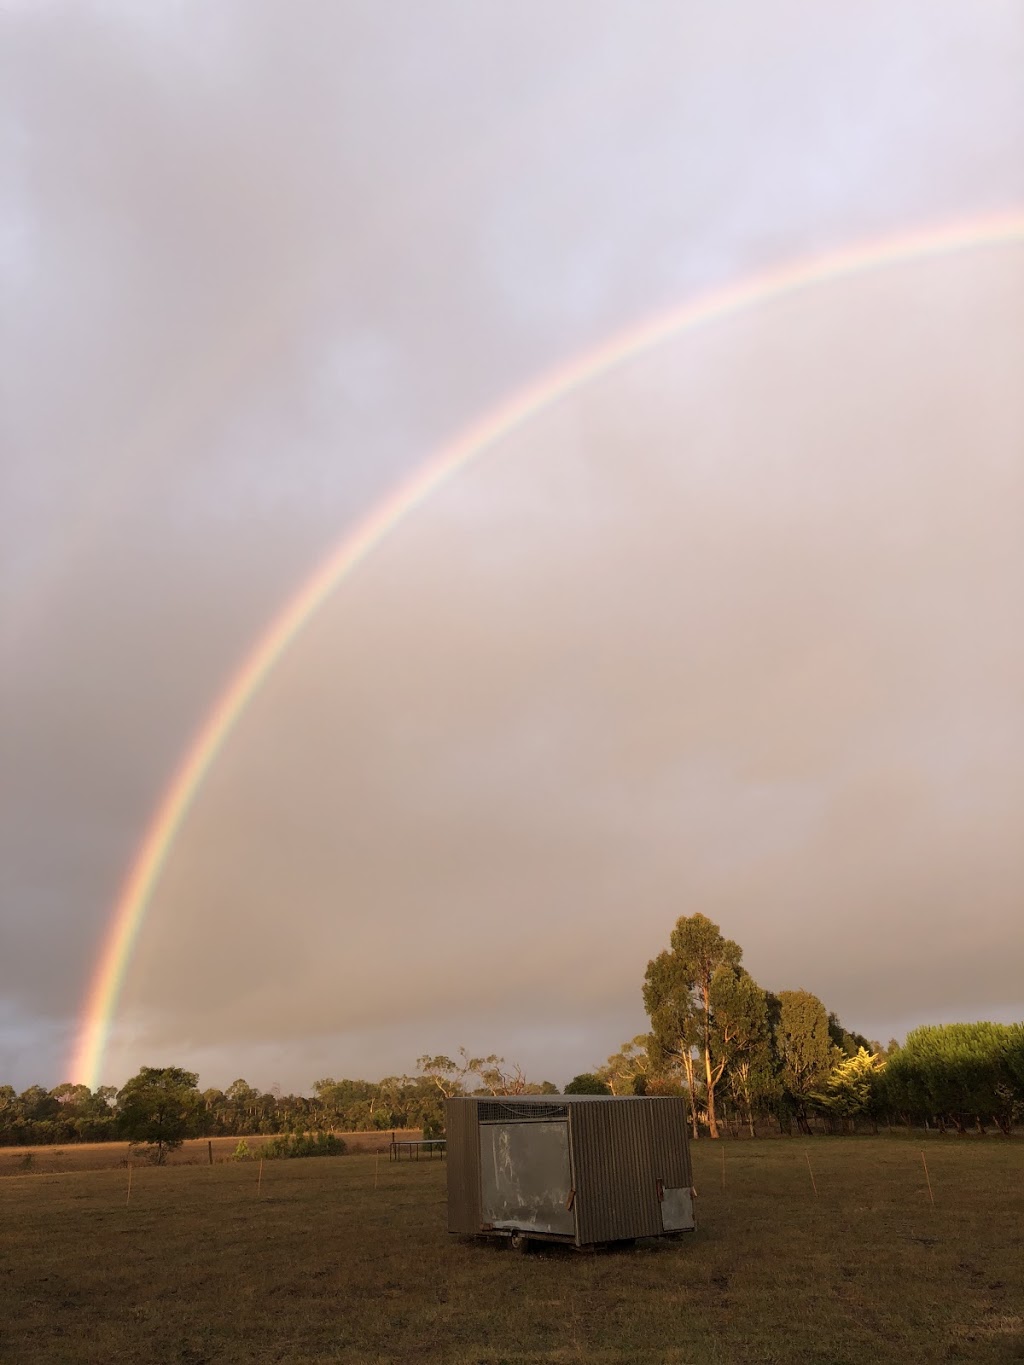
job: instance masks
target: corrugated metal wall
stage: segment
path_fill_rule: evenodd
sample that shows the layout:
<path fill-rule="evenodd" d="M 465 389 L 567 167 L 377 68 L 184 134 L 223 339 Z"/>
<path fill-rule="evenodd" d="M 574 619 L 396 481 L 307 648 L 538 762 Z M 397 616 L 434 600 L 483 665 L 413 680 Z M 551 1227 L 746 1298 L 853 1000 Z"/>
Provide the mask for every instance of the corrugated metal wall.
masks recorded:
<path fill-rule="evenodd" d="M 657 1235 L 663 1232 L 658 1182 L 668 1189 L 692 1184 L 686 1128 L 685 1101 L 674 1098 L 640 1097 L 570 1104 L 570 1127 L 576 1197 L 577 1241 L 580 1245 L 611 1240 Z"/>
<path fill-rule="evenodd" d="M 482 1218 L 480 1200 L 480 1151 L 476 1101 L 469 1099 L 454 1099 L 445 1101 L 448 1226 L 448 1232 L 466 1235 L 477 1234 L 480 1230 Z"/>
<path fill-rule="evenodd" d="M 568 1107 L 576 1241 L 579 1245 L 661 1234 L 664 1230 L 658 1184 L 669 1190 L 692 1185 L 684 1099 L 667 1097 L 599 1098 L 566 1097 L 557 1102 Z M 449 1233 L 474 1235 L 482 1229 L 480 1134 L 481 1104 L 494 1108 L 495 1102 L 466 1098 L 445 1101 Z M 545 1108 L 520 1105 L 505 1120 L 514 1121 L 522 1107 L 524 1119 L 550 1120 Z"/>
<path fill-rule="evenodd" d="M 666 1188 L 690 1187 L 692 1183 L 692 1169 L 688 1138 L 686 1102 L 681 1096 L 657 1098 L 650 1111 L 655 1135 L 655 1148 L 666 1167 L 664 1182 Z"/>

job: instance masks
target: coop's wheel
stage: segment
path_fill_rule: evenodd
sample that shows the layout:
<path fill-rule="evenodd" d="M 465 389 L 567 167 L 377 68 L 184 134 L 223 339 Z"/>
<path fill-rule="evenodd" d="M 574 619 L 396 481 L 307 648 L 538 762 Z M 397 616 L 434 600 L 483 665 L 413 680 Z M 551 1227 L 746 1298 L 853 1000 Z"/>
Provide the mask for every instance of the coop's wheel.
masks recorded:
<path fill-rule="evenodd" d="M 515 1232 L 511 1235 L 510 1242 L 512 1249 L 522 1254 L 528 1252 L 531 1244 L 528 1236 L 522 1232 Z"/>

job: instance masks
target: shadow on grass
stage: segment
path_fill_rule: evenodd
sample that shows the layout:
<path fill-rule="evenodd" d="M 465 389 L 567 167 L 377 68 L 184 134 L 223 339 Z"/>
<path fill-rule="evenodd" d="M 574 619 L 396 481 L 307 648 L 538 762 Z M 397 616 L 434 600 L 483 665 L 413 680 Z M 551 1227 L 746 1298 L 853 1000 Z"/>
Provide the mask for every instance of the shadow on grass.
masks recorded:
<path fill-rule="evenodd" d="M 654 1256 L 670 1253 L 682 1244 L 695 1241 L 691 1232 L 680 1237 L 670 1236 L 628 1239 L 580 1247 L 564 1242 L 530 1239 L 524 1251 L 512 1246 L 510 1237 L 486 1235 L 453 1237 L 452 1243 L 470 1252 L 481 1251 L 486 1255 L 519 1257 L 525 1255 L 533 1259 L 550 1259 L 555 1260 L 616 1257 L 641 1255 Z"/>
<path fill-rule="evenodd" d="M 955 1340 L 951 1346 L 947 1358 L 953 1361 L 971 1362 L 971 1365 L 1008 1365 L 1012 1362 L 1024 1362 L 1024 1318 L 1017 1315 L 994 1315 L 969 1329 L 962 1329 L 954 1333 Z"/>

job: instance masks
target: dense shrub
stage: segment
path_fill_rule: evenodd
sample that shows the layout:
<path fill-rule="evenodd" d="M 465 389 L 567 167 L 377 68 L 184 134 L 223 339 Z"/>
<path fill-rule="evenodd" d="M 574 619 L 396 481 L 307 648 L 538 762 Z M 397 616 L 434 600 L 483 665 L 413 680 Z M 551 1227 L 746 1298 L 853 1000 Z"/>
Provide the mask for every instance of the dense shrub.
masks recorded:
<path fill-rule="evenodd" d="M 281 1135 L 273 1138 L 260 1148 L 260 1156 L 267 1159 L 330 1156 L 346 1154 L 347 1148 L 344 1140 L 330 1133 L 318 1132 L 303 1134 Z"/>
<path fill-rule="evenodd" d="M 592 1073 L 583 1073 L 574 1077 L 565 1087 L 564 1094 L 593 1095 L 611 1095 L 611 1090 L 607 1083 Z"/>

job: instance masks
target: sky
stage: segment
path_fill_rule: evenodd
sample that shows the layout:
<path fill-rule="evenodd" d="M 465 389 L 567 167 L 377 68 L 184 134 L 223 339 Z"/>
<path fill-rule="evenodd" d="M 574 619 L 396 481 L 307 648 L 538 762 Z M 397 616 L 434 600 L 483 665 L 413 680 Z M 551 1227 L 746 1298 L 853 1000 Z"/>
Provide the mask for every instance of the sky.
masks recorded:
<path fill-rule="evenodd" d="M 99 1078 L 117 1085 L 144 1064 L 189 1066 L 203 1082 L 307 1090 L 318 1077 L 411 1073 L 421 1053 L 495 1052 L 559 1084 L 644 1030 L 642 975 L 680 915 L 705 912 L 745 948 L 744 963 L 764 987 L 811 989 L 851 1027 L 883 1041 L 921 1022 L 1024 1018 L 1024 723 L 1024 389 L 1024 244 L 1020 237 L 856 272 L 683 331 L 573 390 L 482 452 L 396 525 L 305 625 L 236 723 L 171 845 L 126 972 Z M 68 1080 L 86 999 L 124 882 L 175 770 L 248 653 L 325 557 L 427 461 L 499 405 L 653 317 L 735 283 L 867 242 L 1024 212 L 1024 15 L 1016 3 L 866 3 L 849 12 L 813 4 L 391 3 L 0 3 L 0 1084 Z"/>

